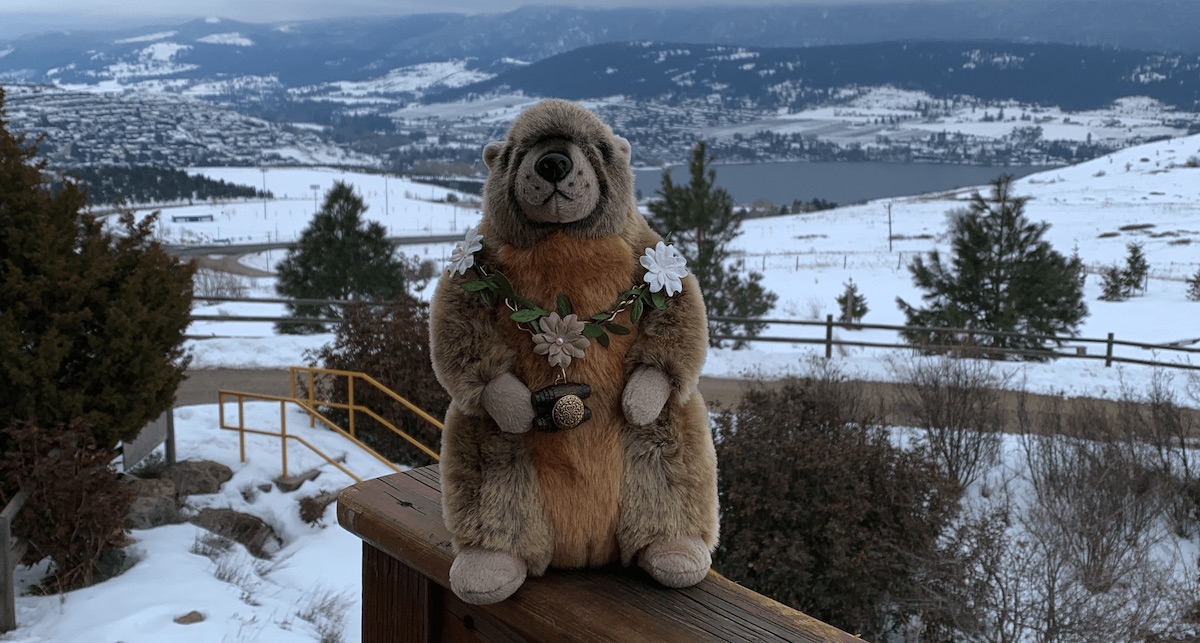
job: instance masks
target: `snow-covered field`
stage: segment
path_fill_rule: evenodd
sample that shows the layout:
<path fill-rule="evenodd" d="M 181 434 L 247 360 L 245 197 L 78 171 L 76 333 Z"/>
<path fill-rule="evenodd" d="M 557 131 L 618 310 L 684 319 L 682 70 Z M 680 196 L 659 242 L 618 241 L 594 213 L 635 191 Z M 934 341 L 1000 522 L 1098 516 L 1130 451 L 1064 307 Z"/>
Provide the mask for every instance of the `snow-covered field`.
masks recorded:
<path fill-rule="evenodd" d="M 241 491 L 278 475 L 278 445 L 266 438 L 251 438 L 250 462 L 238 462 L 236 435 L 218 429 L 216 405 L 198 405 L 175 410 L 180 458 L 220 460 L 234 468 L 235 476 L 218 495 L 190 498 L 191 507 L 225 506 L 258 515 L 274 527 L 286 542 L 273 561 L 256 565 L 239 546 L 215 561 L 191 551 L 202 532 L 189 524 L 133 532 L 136 566 L 114 580 L 60 597 L 18 597 L 18 629 L 1 640 L 29 642 L 317 641 L 317 626 L 296 617 L 316 596 L 341 594 L 346 600 L 345 641 L 359 640 L 360 543 L 336 526 L 333 507 L 326 512 L 324 529 L 299 521 L 294 498 L 345 486 L 351 480 L 325 465 L 321 476 L 291 496 L 275 491 L 244 497 Z M 1090 311 L 1081 335 L 1156 343 L 1200 339 L 1200 303 L 1185 300 L 1183 279 L 1200 269 L 1200 168 L 1183 167 L 1191 156 L 1200 156 L 1200 135 L 1133 148 L 1078 166 L 1033 175 L 1017 182 L 1017 194 L 1029 195 L 1028 217 L 1051 222 L 1050 241 L 1064 253 L 1076 247 L 1086 263 L 1097 268 L 1123 259 L 1127 241 L 1143 241 L 1152 275 L 1147 295 L 1122 303 L 1099 302 L 1098 277 L 1090 277 L 1085 287 Z M 774 318 L 825 319 L 847 279 L 855 280 L 871 308 L 864 321 L 890 325 L 904 322 L 893 298 L 919 299 L 903 265 L 913 256 L 944 245 L 945 212 L 962 205 L 968 191 L 876 202 L 825 212 L 746 221 L 740 243 L 747 267 L 764 272 L 766 286 L 780 295 Z M 314 211 L 315 203 L 336 179 L 352 183 L 369 205 L 368 217 L 383 222 L 393 235 L 457 233 L 480 220 L 479 210 L 441 202 L 448 191 L 396 178 L 308 169 L 202 168 L 204 175 L 273 190 L 276 200 L 170 207 L 163 211 L 160 234 L 171 243 L 245 243 L 294 239 Z M 281 368 L 300 363 L 303 351 L 328 342 L 330 336 L 278 337 L 267 323 L 196 322 L 188 346 L 194 357 L 193 368 L 244 367 Z M 1133 366 L 1107 369 L 1093 361 L 1062 360 L 1048 364 L 998 364 L 1033 391 L 1116 397 L 1123 383 L 1141 390 L 1154 374 L 1151 369 Z M 810 357 L 823 349 L 788 343 L 760 343 L 745 351 L 713 350 L 704 371 L 711 376 L 778 375 L 803 372 Z M 351 449 L 330 433 L 308 429 L 301 415 L 293 413 L 288 425 L 333 454 L 345 453 L 350 467 L 364 476 L 383 475 L 386 469 Z M 867 379 L 887 379 L 883 351 L 847 348 L 835 357 L 847 374 Z M 274 314 L 282 307 L 260 304 L 197 304 L 197 314 Z M 404 251 L 443 263 L 453 245 L 429 243 L 406 247 Z M 279 416 L 276 404 L 248 405 L 252 421 L 268 424 Z M 284 254 L 280 250 L 243 258 L 245 265 L 269 270 Z M 293 448 L 289 466 L 297 470 L 320 464 L 315 457 Z M 273 296 L 271 277 L 247 281 L 251 296 Z M 171 215 L 216 214 L 210 223 L 172 223 Z M 203 623 L 179 626 L 172 619 L 195 609 L 205 615 Z M 1184 541 L 1173 545 L 1181 560 L 1196 561 L 1194 544 Z M 892 342 L 894 334 L 860 330 L 854 336 Z M 1189 379 L 1180 370 L 1173 379 L 1176 392 L 1185 397 Z M 764 335 L 801 336 L 794 327 L 773 326 Z M 19 570 L 23 587 L 45 570 Z M 895 245 L 888 249 L 888 205 Z M 824 336 L 815 327 L 802 336 Z M 1181 573 L 1195 575 L 1190 562 Z"/>

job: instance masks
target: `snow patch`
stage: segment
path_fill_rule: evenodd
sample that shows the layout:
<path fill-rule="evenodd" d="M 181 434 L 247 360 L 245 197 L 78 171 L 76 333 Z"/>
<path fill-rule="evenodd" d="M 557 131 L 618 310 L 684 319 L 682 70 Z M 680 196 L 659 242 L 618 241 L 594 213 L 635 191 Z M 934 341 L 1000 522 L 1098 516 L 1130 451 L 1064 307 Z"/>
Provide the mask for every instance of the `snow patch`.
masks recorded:
<path fill-rule="evenodd" d="M 254 45 L 253 41 L 236 32 L 228 32 L 230 33 L 211 34 L 197 39 L 197 42 L 208 44 L 223 45 L 243 47 L 250 47 Z"/>

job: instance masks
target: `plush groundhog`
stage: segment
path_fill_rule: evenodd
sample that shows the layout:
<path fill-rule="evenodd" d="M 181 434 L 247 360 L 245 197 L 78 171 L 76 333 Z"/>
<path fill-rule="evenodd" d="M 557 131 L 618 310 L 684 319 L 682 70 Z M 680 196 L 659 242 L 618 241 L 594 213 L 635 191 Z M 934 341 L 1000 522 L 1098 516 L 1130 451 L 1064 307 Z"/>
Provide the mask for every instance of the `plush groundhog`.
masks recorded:
<path fill-rule="evenodd" d="M 452 590 L 467 603 L 484 604 L 503 600 L 518 589 L 528 574 L 539 576 L 551 565 L 565 568 L 636 562 L 663 585 L 687 588 L 707 574 L 718 531 L 715 457 L 704 401 L 696 388 L 707 348 L 707 319 L 696 279 L 686 273 L 683 258 L 652 231 L 636 208 L 629 144 L 587 109 L 570 102 L 552 99 L 527 108 L 512 125 L 504 141 L 487 144 L 482 157 L 490 171 L 485 187 L 483 221 L 456 249 L 450 268 L 438 285 L 431 311 L 432 362 L 439 380 L 452 396 L 442 442 L 441 472 L 445 517 L 457 555 L 450 572 Z"/>

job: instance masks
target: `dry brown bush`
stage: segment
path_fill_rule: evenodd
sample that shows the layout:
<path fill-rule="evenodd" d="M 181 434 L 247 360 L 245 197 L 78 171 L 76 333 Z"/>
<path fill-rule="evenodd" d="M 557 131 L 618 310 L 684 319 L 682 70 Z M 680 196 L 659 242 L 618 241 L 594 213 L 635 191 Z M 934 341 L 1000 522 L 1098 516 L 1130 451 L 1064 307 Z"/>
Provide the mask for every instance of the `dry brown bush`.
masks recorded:
<path fill-rule="evenodd" d="M 938 538 L 958 508 L 959 489 L 923 451 L 898 448 L 868 410 L 868 401 L 836 371 L 821 370 L 811 377 L 789 380 L 771 388 L 751 387 L 736 408 L 720 413 L 715 426 L 722 511 L 722 538 L 714 557 L 714 566 L 729 578 L 851 632 L 879 641 L 908 618 L 900 598 L 913 595 L 918 579 L 913 561 L 932 558 Z"/>
<path fill-rule="evenodd" d="M 120 482 L 110 464 L 113 454 L 97 446 L 91 426 L 82 420 L 74 420 L 65 426 L 48 430 L 31 423 L 16 423 L 3 431 L 9 446 L 0 461 L 6 489 L 26 491 L 27 500 L 14 525 L 14 534 L 27 542 L 29 546 L 22 563 L 33 564 L 47 557 L 53 562 L 54 570 L 36 589 L 47 592 L 60 592 L 89 585 L 100 569 L 104 552 L 128 544 L 123 518 L 133 498 L 132 489 Z M 11 499 L 11 493 L 5 493 L 4 501 Z"/>

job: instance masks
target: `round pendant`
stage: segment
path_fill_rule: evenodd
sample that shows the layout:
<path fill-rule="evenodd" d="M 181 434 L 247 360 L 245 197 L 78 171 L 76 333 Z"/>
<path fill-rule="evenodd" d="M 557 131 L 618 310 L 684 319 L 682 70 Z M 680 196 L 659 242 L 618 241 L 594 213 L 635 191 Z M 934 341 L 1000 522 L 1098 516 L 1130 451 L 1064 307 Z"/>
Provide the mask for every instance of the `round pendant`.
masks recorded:
<path fill-rule="evenodd" d="M 573 394 L 568 394 L 557 400 L 552 409 L 552 418 L 555 425 L 560 429 L 571 429 L 577 426 L 583 421 L 585 407 L 581 398 Z"/>

